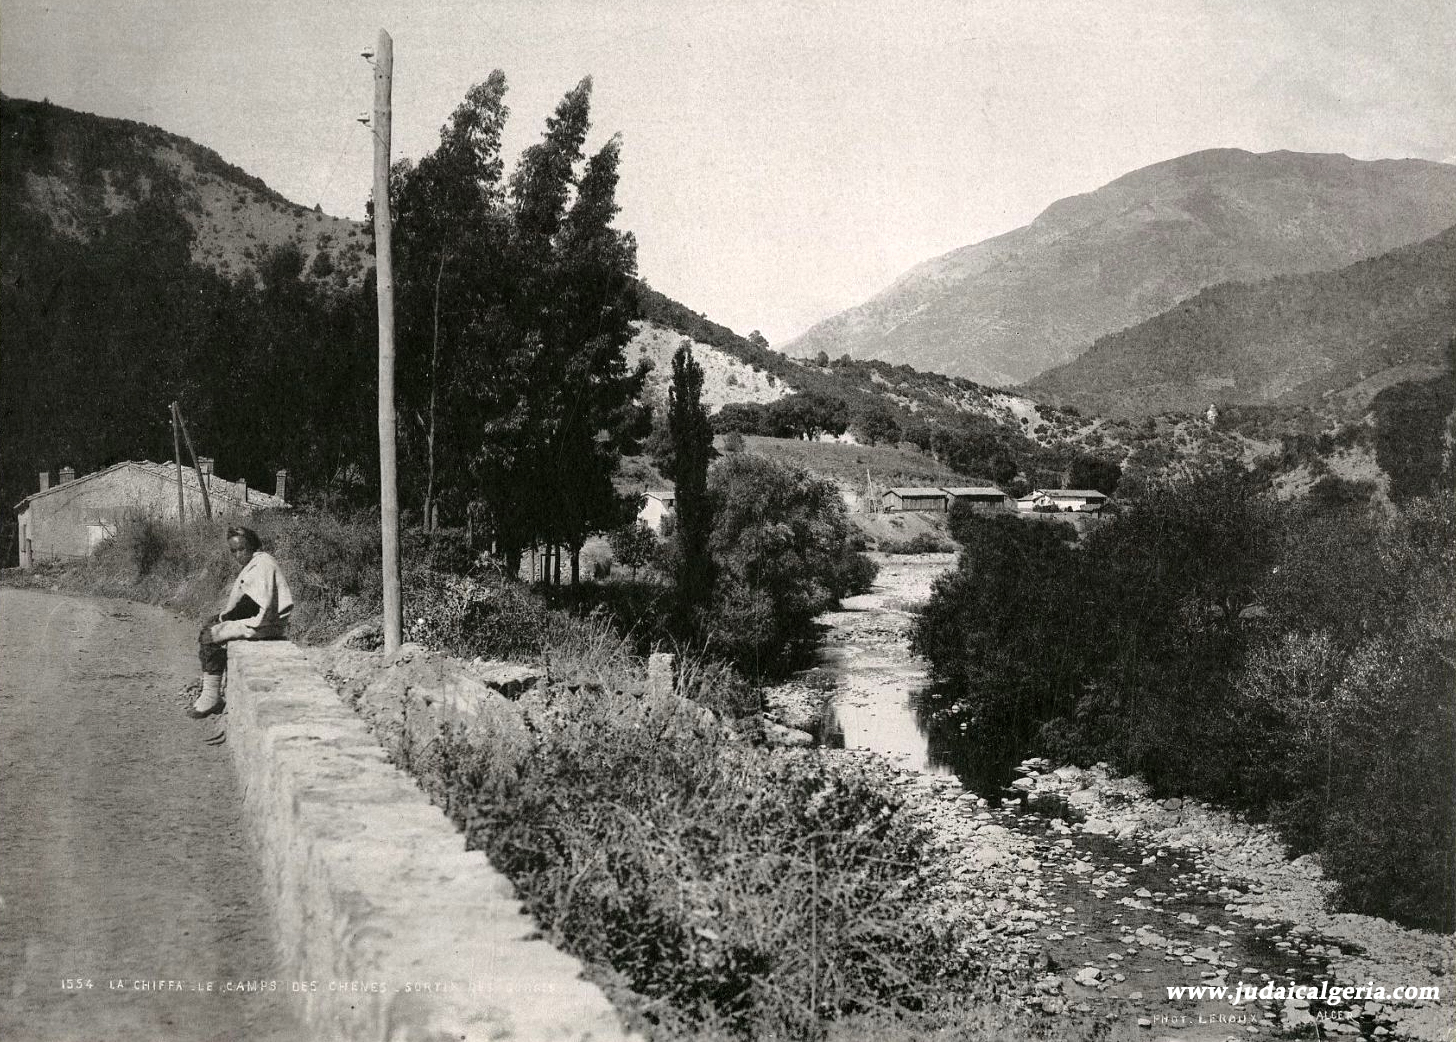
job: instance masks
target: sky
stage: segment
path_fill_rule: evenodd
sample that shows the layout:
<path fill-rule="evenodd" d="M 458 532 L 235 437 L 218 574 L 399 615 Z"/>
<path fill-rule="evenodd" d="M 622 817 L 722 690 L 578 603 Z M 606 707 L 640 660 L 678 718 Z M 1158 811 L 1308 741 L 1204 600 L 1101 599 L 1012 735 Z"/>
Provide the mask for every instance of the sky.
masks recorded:
<path fill-rule="evenodd" d="M 637 236 L 639 272 L 652 286 L 744 334 L 757 328 L 778 346 L 822 318 L 863 301 L 920 261 L 1023 225 L 1058 198 L 1094 189 L 1135 168 L 1208 147 L 1337 152 L 1364 159 L 1413 157 L 1456 162 L 1456 8 L 1450 0 L 951 0 L 807 2 L 475 0 L 0 0 L 0 91 L 154 125 L 205 144 L 297 203 L 362 218 L 372 177 L 370 132 L 355 120 L 372 106 L 372 72 L 360 54 L 387 28 L 394 40 L 394 156 L 417 158 L 435 147 L 440 127 L 468 88 L 497 67 L 506 71 L 512 117 L 504 145 L 510 161 L 535 139 L 558 99 L 585 74 L 594 77 L 592 148 L 619 131 L 623 138 L 619 225 Z"/>

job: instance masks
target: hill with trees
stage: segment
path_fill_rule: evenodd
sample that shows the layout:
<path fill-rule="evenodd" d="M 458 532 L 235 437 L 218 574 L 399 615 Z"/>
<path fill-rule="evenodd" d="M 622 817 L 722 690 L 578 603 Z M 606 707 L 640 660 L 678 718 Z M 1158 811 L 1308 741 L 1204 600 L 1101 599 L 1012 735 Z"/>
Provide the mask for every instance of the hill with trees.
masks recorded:
<path fill-rule="evenodd" d="M 223 275 L 256 274 L 269 253 L 290 245 L 303 256 L 305 278 L 337 287 L 358 286 L 373 261 L 366 225 L 325 214 L 290 201 L 262 182 L 198 143 L 147 124 L 75 111 L 52 103 L 0 97 L 0 166 L 5 172 L 4 202 L 7 214 L 23 211 L 43 217 L 60 237 L 91 242 L 113 218 L 142 206 L 177 212 L 191 228 L 190 259 Z"/>
<path fill-rule="evenodd" d="M 1165 411 L 1200 412 L 1210 404 L 1320 404 L 1344 413 L 1362 410 L 1381 389 L 1403 380 L 1426 378 L 1441 370 L 1447 341 L 1456 330 L 1456 230 L 1455 226 L 1430 239 L 1333 271 L 1275 278 L 1252 284 L 1227 283 L 1207 289 L 1163 314 L 1124 331 L 1101 338 L 1076 360 L 1042 374 L 1024 388 L 1032 397 L 1108 415 L 1143 415 Z"/>
<path fill-rule="evenodd" d="M 1345 156 L 1213 149 L 1136 170 L 1090 193 L 1056 201 L 1029 225 L 927 261 L 866 302 L 821 322 L 784 348 L 792 354 L 877 358 L 1002 386 L 1017 384 L 1077 357 L 1098 338 L 1157 315 L 1211 285 L 1338 268 L 1431 237 L 1456 222 L 1456 166 L 1415 160 L 1356 161 Z"/>

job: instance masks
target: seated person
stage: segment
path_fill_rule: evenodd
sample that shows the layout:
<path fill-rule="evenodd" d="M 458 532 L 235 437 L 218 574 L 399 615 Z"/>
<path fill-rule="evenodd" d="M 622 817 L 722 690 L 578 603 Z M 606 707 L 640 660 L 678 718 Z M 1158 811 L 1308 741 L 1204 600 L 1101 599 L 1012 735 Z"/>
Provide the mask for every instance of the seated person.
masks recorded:
<path fill-rule="evenodd" d="M 293 605 L 290 589 L 275 559 L 261 549 L 261 541 L 254 531 L 245 527 L 233 527 L 228 530 L 228 550 L 241 568 L 222 612 L 204 619 L 199 635 L 199 655 L 202 669 L 201 694 L 186 713 L 195 720 L 221 712 L 225 705 L 222 693 L 222 680 L 227 660 L 226 643 L 235 640 L 284 640 Z"/>

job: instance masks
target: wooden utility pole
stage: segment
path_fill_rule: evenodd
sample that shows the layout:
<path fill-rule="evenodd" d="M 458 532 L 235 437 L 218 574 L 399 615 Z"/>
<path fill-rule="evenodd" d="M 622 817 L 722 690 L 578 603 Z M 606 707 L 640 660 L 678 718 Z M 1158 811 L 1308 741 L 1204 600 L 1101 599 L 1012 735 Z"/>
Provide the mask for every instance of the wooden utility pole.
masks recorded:
<path fill-rule="evenodd" d="M 400 574 L 396 431 L 394 391 L 395 362 L 390 200 L 389 195 L 392 107 L 392 38 L 381 28 L 375 53 L 373 130 L 374 140 L 374 220 L 378 311 L 378 422 L 380 455 L 382 547 L 385 654 L 390 657 L 397 653 L 402 641 L 402 604 Z"/>
<path fill-rule="evenodd" d="M 206 482 L 200 468 L 200 464 L 178 404 L 174 402 L 172 406 L 175 420 L 180 429 L 189 454 L 192 460 L 202 497 L 205 516 L 209 522 L 212 518 L 209 493 Z"/>
<path fill-rule="evenodd" d="M 178 505 L 179 511 L 178 518 L 180 527 L 185 524 L 185 504 L 183 484 L 182 461 L 180 442 L 178 416 L 178 403 L 174 401 L 171 406 L 172 429 L 174 446 L 174 459 L 176 467 Z"/>

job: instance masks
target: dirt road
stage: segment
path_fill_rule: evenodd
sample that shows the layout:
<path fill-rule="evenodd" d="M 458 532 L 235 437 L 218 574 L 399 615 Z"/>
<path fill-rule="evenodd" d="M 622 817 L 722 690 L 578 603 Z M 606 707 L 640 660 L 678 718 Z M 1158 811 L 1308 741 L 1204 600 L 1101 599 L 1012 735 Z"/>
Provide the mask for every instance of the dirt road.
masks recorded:
<path fill-rule="evenodd" d="M 147 1040 L 274 1039 L 297 1037 L 290 1010 L 302 1004 L 282 979 L 270 990 L 247 991 L 248 982 L 274 982 L 279 964 L 259 870 L 248 839 L 228 748 L 204 743 L 220 729 L 217 719 L 190 721 L 175 693 L 196 670 L 194 627 L 162 610 L 120 602 L 0 589 L 0 969 L 0 1038 L 17 1040 L 143 1039 Z"/>

